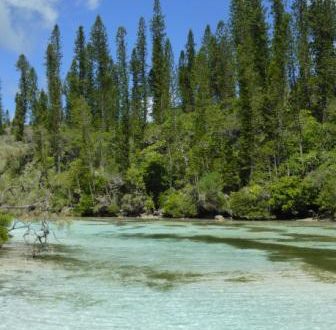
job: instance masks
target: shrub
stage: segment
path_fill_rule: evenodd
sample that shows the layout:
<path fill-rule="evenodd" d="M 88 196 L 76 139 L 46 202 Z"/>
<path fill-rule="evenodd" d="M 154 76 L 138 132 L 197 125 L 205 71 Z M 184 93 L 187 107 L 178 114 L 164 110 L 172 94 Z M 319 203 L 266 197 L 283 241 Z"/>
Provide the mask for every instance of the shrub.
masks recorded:
<path fill-rule="evenodd" d="M 335 218 L 336 214 L 336 180 L 334 179 L 332 180 L 326 181 L 320 193 L 317 201 L 322 211 L 324 211 L 328 213 Z"/>
<path fill-rule="evenodd" d="M 229 209 L 228 200 L 227 196 L 221 191 L 221 177 L 219 173 L 213 172 L 201 178 L 198 185 L 198 201 L 199 213 L 204 215 L 226 214 L 230 213 Z"/>
<path fill-rule="evenodd" d="M 268 203 L 269 195 L 262 186 L 256 185 L 251 185 L 253 186 L 246 187 L 237 192 L 233 192 L 230 196 L 230 205 L 231 211 L 233 216 L 237 218 L 250 219 L 265 219 L 270 218 Z"/>
<path fill-rule="evenodd" d="M 138 194 L 127 194 L 125 195 L 124 195 L 121 202 L 121 206 L 123 214 L 127 216 L 138 216 L 142 214 L 144 212 L 146 200 L 146 197 L 142 195 Z"/>
<path fill-rule="evenodd" d="M 113 202 L 108 206 L 107 211 L 109 216 L 117 216 L 119 214 L 120 210 L 120 209 L 117 203 L 115 202 Z"/>
<path fill-rule="evenodd" d="M 194 217 L 197 215 L 197 211 L 196 204 L 189 190 L 183 190 L 181 191 L 171 191 L 167 194 L 165 194 L 165 198 L 163 198 L 163 212 L 164 216 L 175 218 Z"/>
<path fill-rule="evenodd" d="M 0 213 L 0 245 L 4 243 L 8 240 L 8 227 L 11 225 L 12 219 L 11 215 Z"/>
<path fill-rule="evenodd" d="M 153 213 L 155 209 L 155 205 L 153 199 L 151 197 L 147 197 L 144 208 L 145 208 L 145 212 L 148 214 L 152 214 Z"/>
<path fill-rule="evenodd" d="M 299 177 L 295 176 L 285 176 L 272 183 L 270 186 L 271 199 L 270 197 L 270 207 L 273 214 L 280 218 L 293 217 L 301 217 L 309 215 L 309 211 L 314 208 L 314 202 L 317 192 L 308 180 L 303 180 Z"/>
<path fill-rule="evenodd" d="M 316 202 L 321 211 L 335 218 L 336 214 L 336 167 L 333 163 L 333 165 L 325 166 L 320 167 L 316 172 L 312 174 L 312 178 L 314 185 L 318 188 L 319 192 Z"/>
<path fill-rule="evenodd" d="M 92 216 L 94 213 L 94 202 L 91 197 L 92 196 L 83 194 L 84 195 L 81 195 L 79 203 L 77 204 L 75 208 L 75 212 L 79 215 L 84 216 Z"/>

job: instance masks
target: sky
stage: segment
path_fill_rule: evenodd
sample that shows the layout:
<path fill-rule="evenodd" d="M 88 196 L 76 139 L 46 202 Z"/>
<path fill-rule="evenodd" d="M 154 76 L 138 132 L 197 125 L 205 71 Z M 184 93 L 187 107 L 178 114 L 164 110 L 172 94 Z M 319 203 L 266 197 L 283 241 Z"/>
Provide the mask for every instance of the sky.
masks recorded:
<path fill-rule="evenodd" d="M 129 54 L 136 38 L 136 33 L 139 19 L 142 15 L 146 18 L 148 28 L 152 13 L 153 0 L 0 0 L 0 76 L 4 109 L 8 109 L 12 116 L 15 108 L 14 100 L 19 77 L 14 66 L 18 57 L 22 52 L 26 55 L 30 63 L 37 71 L 39 78 L 39 87 L 46 88 L 44 61 L 45 51 L 52 28 L 56 23 L 60 26 L 62 38 L 63 59 L 62 64 L 62 74 L 64 78 L 72 59 L 75 34 L 79 26 L 83 25 L 88 35 L 96 16 L 101 15 L 109 35 L 109 41 L 112 55 L 115 59 L 115 37 L 118 26 L 124 26 L 127 31 L 128 54 Z M 162 9 L 166 19 L 167 35 L 171 39 L 176 59 L 185 45 L 188 31 L 192 29 L 195 35 L 196 43 L 200 43 L 206 24 L 210 24 L 214 31 L 219 20 L 227 21 L 229 14 L 229 0 L 161 0 Z"/>

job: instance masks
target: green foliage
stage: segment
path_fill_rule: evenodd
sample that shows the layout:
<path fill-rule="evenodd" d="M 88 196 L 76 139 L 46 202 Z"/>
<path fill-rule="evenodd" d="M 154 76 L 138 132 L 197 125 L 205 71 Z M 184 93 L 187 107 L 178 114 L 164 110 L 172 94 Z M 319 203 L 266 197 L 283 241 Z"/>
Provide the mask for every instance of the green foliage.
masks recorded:
<path fill-rule="evenodd" d="M 270 218 L 269 205 L 269 201 L 270 195 L 263 189 L 265 188 L 258 185 L 252 185 L 244 188 L 237 192 L 233 192 L 230 196 L 230 206 L 232 214 L 234 217 L 246 219 L 265 219 Z"/>
<path fill-rule="evenodd" d="M 214 172 L 208 174 L 201 178 L 199 182 L 197 187 L 198 193 L 198 202 L 199 214 L 203 215 L 207 215 L 226 214 L 230 213 L 229 208 L 228 197 L 222 191 L 222 186 L 221 177 L 219 173 Z"/>
<path fill-rule="evenodd" d="M 74 53 L 64 85 L 61 78 L 62 51 L 59 26 L 54 27 L 46 52 L 47 91 L 39 90 L 35 71 L 22 54 L 17 64 L 20 75 L 12 133 L 9 129 L 9 116 L 4 117 L 0 98 L 0 204 L 21 205 L 40 203 L 47 199 L 53 212 L 72 211 L 81 215 L 119 215 L 121 211 L 126 215 L 137 216 L 143 212 L 153 213 L 162 206 L 167 217 L 212 217 L 217 214 L 231 214 L 237 218 L 257 219 L 270 217 L 291 218 L 318 213 L 332 215 L 336 213 L 334 184 L 336 156 L 335 24 L 336 8 L 333 0 L 320 1 L 294 0 L 292 10 L 281 0 L 272 0 L 268 6 L 264 1 L 231 0 L 230 26 L 220 20 L 214 33 L 207 24 L 201 43 L 195 40 L 193 32 L 189 31 L 185 48 L 181 53 L 179 65 L 175 67 L 172 45 L 166 34 L 165 18 L 159 0 L 154 0 L 154 11 L 150 26 L 152 41 L 151 64 L 147 63 L 147 32 L 144 18 L 140 18 L 137 38 L 131 54 L 127 54 L 126 28 L 118 28 L 116 40 L 116 62 L 111 56 L 107 31 L 100 16 L 96 17 L 87 42 L 83 27 L 79 27 L 75 40 Z M 268 19 L 266 7 L 272 16 Z"/>
<path fill-rule="evenodd" d="M 75 210 L 76 214 L 80 215 L 81 216 L 90 216 L 94 215 L 94 201 L 92 197 L 93 196 L 81 194 L 79 203 L 76 205 Z"/>
<path fill-rule="evenodd" d="M 151 197 L 147 197 L 145 202 L 144 209 L 147 215 L 148 214 L 153 214 L 153 213 L 155 209 L 155 205 L 153 199 Z"/>
<path fill-rule="evenodd" d="M 167 91 L 167 78 L 165 70 L 166 69 L 165 62 L 166 61 L 165 54 L 166 33 L 165 30 L 165 19 L 163 14 L 161 8 L 160 0 L 154 0 L 153 17 L 151 22 L 152 42 L 153 46 L 152 57 L 152 65 L 150 77 L 150 84 L 153 97 L 153 117 L 156 123 L 162 123 L 164 119 L 165 111 L 168 110 L 166 106 L 165 99 L 165 94 Z"/>
<path fill-rule="evenodd" d="M 336 217 L 336 183 L 335 176 L 333 176 L 328 178 L 322 187 L 321 191 L 320 191 L 317 202 L 320 207 L 322 211 L 326 212 L 334 218 Z"/>
<path fill-rule="evenodd" d="M 309 176 L 309 181 L 316 190 L 318 194 L 316 199 L 316 203 L 321 212 L 329 216 L 336 217 L 336 205 L 335 198 L 336 194 L 335 187 L 336 169 L 335 162 L 336 158 L 335 151 L 326 155 L 325 156 L 324 163 Z"/>
<path fill-rule="evenodd" d="M 8 227 L 11 225 L 12 221 L 12 216 L 8 214 L 0 213 L 0 246 L 7 241 L 9 237 L 8 234 Z"/>
<path fill-rule="evenodd" d="M 303 217 L 309 215 L 309 211 L 314 210 L 314 201 L 316 198 L 316 189 L 312 186 L 308 180 L 302 180 L 302 178 L 293 176 L 285 176 L 270 184 L 270 192 L 271 196 L 269 204 L 273 214 L 281 218 Z"/>
<path fill-rule="evenodd" d="M 121 204 L 122 213 L 127 216 L 139 216 L 144 212 L 147 200 L 145 195 L 139 194 L 127 194 L 122 197 Z"/>
<path fill-rule="evenodd" d="M 107 214 L 110 216 L 115 216 L 119 215 L 120 211 L 120 207 L 118 205 L 115 201 L 112 201 L 110 205 L 108 206 L 107 210 Z"/>
<path fill-rule="evenodd" d="M 175 218 L 194 217 L 197 215 L 197 209 L 195 200 L 191 193 L 190 189 L 185 189 L 180 191 L 168 191 L 162 198 L 162 204 L 163 212 L 164 216 Z"/>

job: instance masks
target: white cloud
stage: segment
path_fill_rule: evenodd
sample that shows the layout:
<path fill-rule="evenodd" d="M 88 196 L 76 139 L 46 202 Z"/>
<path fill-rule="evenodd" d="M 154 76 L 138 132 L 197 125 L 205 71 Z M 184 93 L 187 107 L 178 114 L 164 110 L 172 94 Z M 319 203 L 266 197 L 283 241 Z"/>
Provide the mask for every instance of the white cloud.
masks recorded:
<path fill-rule="evenodd" d="M 66 2 L 70 0 L 0 0 L 0 47 L 12 50 L 18 52 L 29 51 L 34 43 L 34 39 L 42 29 L 51 28 L 56 22 L 59 16 L 59 11 L 62 7 L 62 1 Z M 90 10 L 95 10 L 100 4 L 102 0 L 76 0 L 75 4 L 80 5 L 81 4 Z"/>
<path fill-rule="evenodd" d="M 56 6 L 59 0 L 0 0 L 0 46 L 17 52 L 27 51 L 31 47 L 33 35 L 34 33 L 42 28 L 50 28 L 57 21 L 58 13 Z"/>
<path fill-rule="evenodd" d="M 12 8 L 24 11 L 27 13 L 34 13 L 38 15 L 43 21 L 46 25 L 50 25 L 54 24 L 58 17 L 58 13 L 55 7 L 56 3 L 57 5 L 58 0 L 2 0 L 8 6 Z"/>
<path fill-rule="evenodd" d="M 103 0 L 76 0 L 76 2 L 75 2 L 77 6 L 84 6 L 86 9 L 93 10 L 97 9 L 100 5 L 102 1 Z M 67 0 L 63 0 L 65 1 Z"/>
<path fill-rule="evenodd" d="M 101 1 L 102 0 L 87 0 L 87 5 L 89 9 L 93 10 L 95 9 L 100 5 Z"/>

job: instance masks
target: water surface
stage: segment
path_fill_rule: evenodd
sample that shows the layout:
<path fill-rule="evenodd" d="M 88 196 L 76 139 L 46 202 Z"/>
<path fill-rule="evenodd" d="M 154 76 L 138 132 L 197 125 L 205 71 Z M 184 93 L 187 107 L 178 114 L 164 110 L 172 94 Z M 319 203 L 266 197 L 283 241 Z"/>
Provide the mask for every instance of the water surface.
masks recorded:
<path fill-rule="evenodd" d="M 48 252 L 37 258 L 32 258 L 30 248 L 23 243 L 22 232 L 18 231 L 13 239 L 0 252 L 0 329 L 235 329 L 291 329 L 295 330 L 320 329 L 329 330 L 335 328 L 336 312 L 336 226 L 332 224 L 276 222 L 264 223 L 228 223 L 222 225 L 204 222 L 189 223 L 177 222 L 142 222 L 92 219 L 85 221 L 73 221 L 70 225 L 60 228 L 55 227 L 56 238 L 52 239 Z"/>

